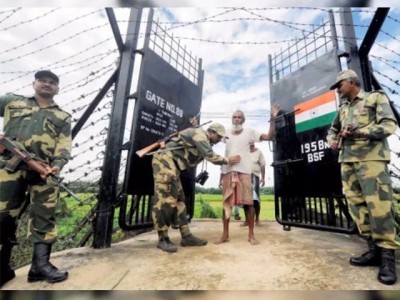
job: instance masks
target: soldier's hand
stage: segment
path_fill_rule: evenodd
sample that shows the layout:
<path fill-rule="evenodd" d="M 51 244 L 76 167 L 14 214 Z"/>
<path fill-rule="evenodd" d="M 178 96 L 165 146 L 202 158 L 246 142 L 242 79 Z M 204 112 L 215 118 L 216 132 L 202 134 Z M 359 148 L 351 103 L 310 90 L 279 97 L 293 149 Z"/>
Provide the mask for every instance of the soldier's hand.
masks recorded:
<path fill-rule="evenodd" d="M 347 138 L 352 136 L 353 135 L 353 131 L 350 129 L 352 128 L 346 127 L 341 131 L 340 136 L 344 137 L 342 138 Z"/>
<path fill-rule="evenodd" d="M 228 157 L 228 164 L 230 165 L 234 164 L 239 163 L 241 159 L 240 155 L 236 155 Z"/>
<path fill-rule="evenodd" d="M 40 175 L 42 179 L 42 180 L 46 181 L 51 174 L 55 175 L 59 175 L 61 170 L 60 167 L 56 166 L 51 167 L 47 166 L 46 168 L 47 170 L 47 174 L 42 174 Z"/>
<path fill-rule="evenodd" d="M 333 141 L 329 143 L 330 148 L 334 150 L 337 150 L 338 149 L 339 141 L 337 140 L 333 140 Z"/>
<path fill-rule="evenodd" d="M 58 166 L 52 166 L 51 169 L 51 173 L 54 175 L 59 175 L 61 171 L 60 167 Z"/>

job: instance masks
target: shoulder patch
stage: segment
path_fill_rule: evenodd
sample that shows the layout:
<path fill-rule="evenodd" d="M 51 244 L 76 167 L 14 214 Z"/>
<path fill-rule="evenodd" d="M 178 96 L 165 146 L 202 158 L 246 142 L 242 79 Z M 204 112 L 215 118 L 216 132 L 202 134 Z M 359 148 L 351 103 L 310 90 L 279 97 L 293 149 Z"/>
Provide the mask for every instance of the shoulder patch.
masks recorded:
<path fill-rule="evenodd" d="M 387 94 L 382 90 L 375 90 L 370 92 L 371 94 L 376 93 L 383 94 Z"/>
<path fill-rule="evenodd" d="M 7 96 L 11 98 L 16 99 L 25 98 L 25 99 L 30 97 L 28 96 L 26 96 L 13 93 L 6 93 L 6 97 Z"/>
<path fill-rule="evenodd" d="M 53 107 L 60 115 L 60 118 L 64 120 L 69 119 L 67 118 L 72 118 L 72 114 L 71 114 L 68 112 L 62 109 L 57 105 Z"/>
<path fill-rule="evenodd" d="M 64 115 L 65 113 L 65 119 L 70 118 L 72 118 L 72 114 L 70 114 L 70 113 L 59 108 L 60 109 L 60 113 L 61 111 Z"/>

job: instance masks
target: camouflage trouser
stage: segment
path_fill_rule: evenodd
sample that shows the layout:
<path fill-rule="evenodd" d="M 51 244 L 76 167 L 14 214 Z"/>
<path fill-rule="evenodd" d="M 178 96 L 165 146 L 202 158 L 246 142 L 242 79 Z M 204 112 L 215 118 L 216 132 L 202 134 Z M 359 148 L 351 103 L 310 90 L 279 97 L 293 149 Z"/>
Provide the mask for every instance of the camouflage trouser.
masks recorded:
<path fill-rule="evenodd" d="M 394 219 L 395 213 L 393 203 L 393 193 L 390 176 L 388 173 L 387 164 L 383 161 L 363 161 L 365 162 L 341 163 L 341 170 L 342 182 L 346 196 L 349 202 L 350 210 L 352 216 L 358 227 L 360 234 L 366 237 L 371 237 L 379 247 L 391 249 L 398 249 L 400 245 L 400 241 L 396 234 L 396 228 Z"/>
<path fill-rule="evenodd" d="M 57 235 L 55 216 L 56 205 L 58 198 L 59 188 L 56 186 L 49 186 L 40 177 L 36 172 L 23 170 L 19 170 L 13 173 L 9 173 L 4 169 L 0 167 L 0 209 L 1 223 L 5 220 L 11 220 L 15 222 L 22 206 L 26 198 L 26 191 L 29 191 L 31 207 L 30 206 L 29 224 L 28 239 L 33 243 L 43 242 L 48 243 L 54 243 L 56 239 Z M 0 224 L 2 227 L 4 224 Z"/>
<path fill-rule="evenodd" d="M 180 178 L 180 172 L 175 165 L 170 151 L 161 153 L 153 155 L 152 163 L 154 182 L 155 203 L 154 204 L 152 214 L 154 224 L 154 228 L 158 231 L 167 231 L 170 225 L 176 228 L 187 224 L 186 213 L 185 197 Z"/>

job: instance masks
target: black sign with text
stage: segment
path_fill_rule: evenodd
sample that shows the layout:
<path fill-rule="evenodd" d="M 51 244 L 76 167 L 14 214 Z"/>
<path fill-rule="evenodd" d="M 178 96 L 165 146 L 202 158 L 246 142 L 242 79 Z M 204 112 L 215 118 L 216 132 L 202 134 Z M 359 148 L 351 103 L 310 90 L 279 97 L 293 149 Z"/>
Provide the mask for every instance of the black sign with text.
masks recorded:
<path fill-rule="evenodd" d="M 128 160 L 127 172 L 128 194 L 153 195 L 153 181 L 151 161 L 152 156 L 150 155 L 139 158 L 135 152 L 176 132 L 191 126 L 190 121 L 191 118 L 198 115 L 201 107 L 202 87 L 195 84 L 150 49 L 146 49 L 140 71 L 138 90 L 132 127 L 131 144 Z M 182 175 L 184 182 L 189 182 L 190 190 L 192 186 L 194 191 L 194 170 L 190 170 Z M 184 187 L 186 193 L 189 187 Z"/>
<path fill-rule="evenodd" d="M 330 149 L 326 141 L 327 131 L 338 109 L 338 102 L 334 91 L 330 91 L 329 87 L 333 84 L 339 71 L 338 59 L 336 52 L 332 51 L 311 62 L 271 85 L 271 103 L 280 103 L 283 114 L 277 121 L 276 143 L 274 149 L 274 168 L 275 192 L 281 195 L 300 196 L 325 196 L 335 194 L 341 194 L 340 170 L 337 161 L 337 154 Z"/>

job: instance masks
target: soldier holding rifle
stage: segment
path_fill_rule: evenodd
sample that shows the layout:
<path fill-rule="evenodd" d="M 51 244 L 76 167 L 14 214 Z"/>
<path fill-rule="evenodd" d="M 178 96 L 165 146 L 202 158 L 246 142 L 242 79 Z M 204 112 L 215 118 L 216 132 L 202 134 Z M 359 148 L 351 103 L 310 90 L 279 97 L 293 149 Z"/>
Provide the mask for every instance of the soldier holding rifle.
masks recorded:
<path fill-rule="evenodd" d="M 0 116 L 4 117 L 4 135 L 0 138 L 5 141 L 4 136 L 20 146 L 25 151 L 43 163 L 45 172 L 39 173 L 31 168 L 25 160 L 14 159 L 16 154 L 0 144 L 0 220 L 1 234 L 0 239 L 1 285 L 15 277 L 15 273 L 10 266 L 11 249 L 16 242 L 17 217 L 25 199 L 26 192 L 28 192 L 31 205 L 30 211 L 28 240 L 33 243 L 33 250 L 32 263 L 28 275 L 28 282 L 44 280 L 51 283 L 66 280 L 68 272 L 60 270 L 49 262 L 51 249 L 57 237 L 55 210 L 59 192 L 59 188 L 55 182 L 48 179 L 53 175 L 58 175 L 70 157 L 71 147 L 71 116 L 59 108 L 53 99 L 59 90 L 59 79 L 57 75 L 47 70 L 36 72 L 33 84 L 34 96 L 28 97 L 10 94 L 0 97 Z"/>
<path fill-rule="evenodd" d="M 390 152 L 387 139 L 397 129 L 396 120 L 386 95 L 381 91 L 366 93 L 360 86 L 360 81 L 356 73 L 352 70 L 344 70 L 338 74 L 336 82 L 332 85 L 331 89 L 336 89 L 340 97 L 346 100 L 341 106 L 337 115 L 328 131 L 327 141 L 332 149 L 339 150 L 339 161 L 341 165 L 342 182 L 345 194 L 349 202 L 350 211 L 361 235 L 366 239 L 369 249 L 366 253 L 350 259 L 350 264 L 356 266 L 379 266 L 378 280 L 384 284 L 393 284 L 397 281 L 395 262 L 395 251 L 400 247 L 400 241 L 397 235 L 394 217 L 393 194 L 390 175 L 389 176 L 387 165 L 390 160 Z"/>
<path fill-rule="evenodd" d="M 159 240 L 157 246 L 160 250 L 170 253 L 177 252 L 177 247 L 170 240 L 168 234 L 168 227 L 179 228 L 182 239 L 180 244 L 184 247 L 189 246 L 204 246 L 208 242 L 195 236 L 190 232 L 186 215 L 185 197 L 180 178 L 180 172 L 188 168 L 197 166 L 204 159 L 216 165 L 233 164 L 240 162 L 240 155 L 231 156 L 226 158 L 216 154 L 212 149 L 212 145 L 217 144 L 220 140 L 226 136 L 225 129 L 220 123 L 212 123 L 206 131 L 201 128 L 190 128 L 183 130 L 166 141 L 165 147 L 156 152 L 153 156 L 152 162 L 154 182 L 155 200 L 152 215 L 155 229 L 157 230 Z M 137 152 L 143 155 L 142 151 Z"/>

